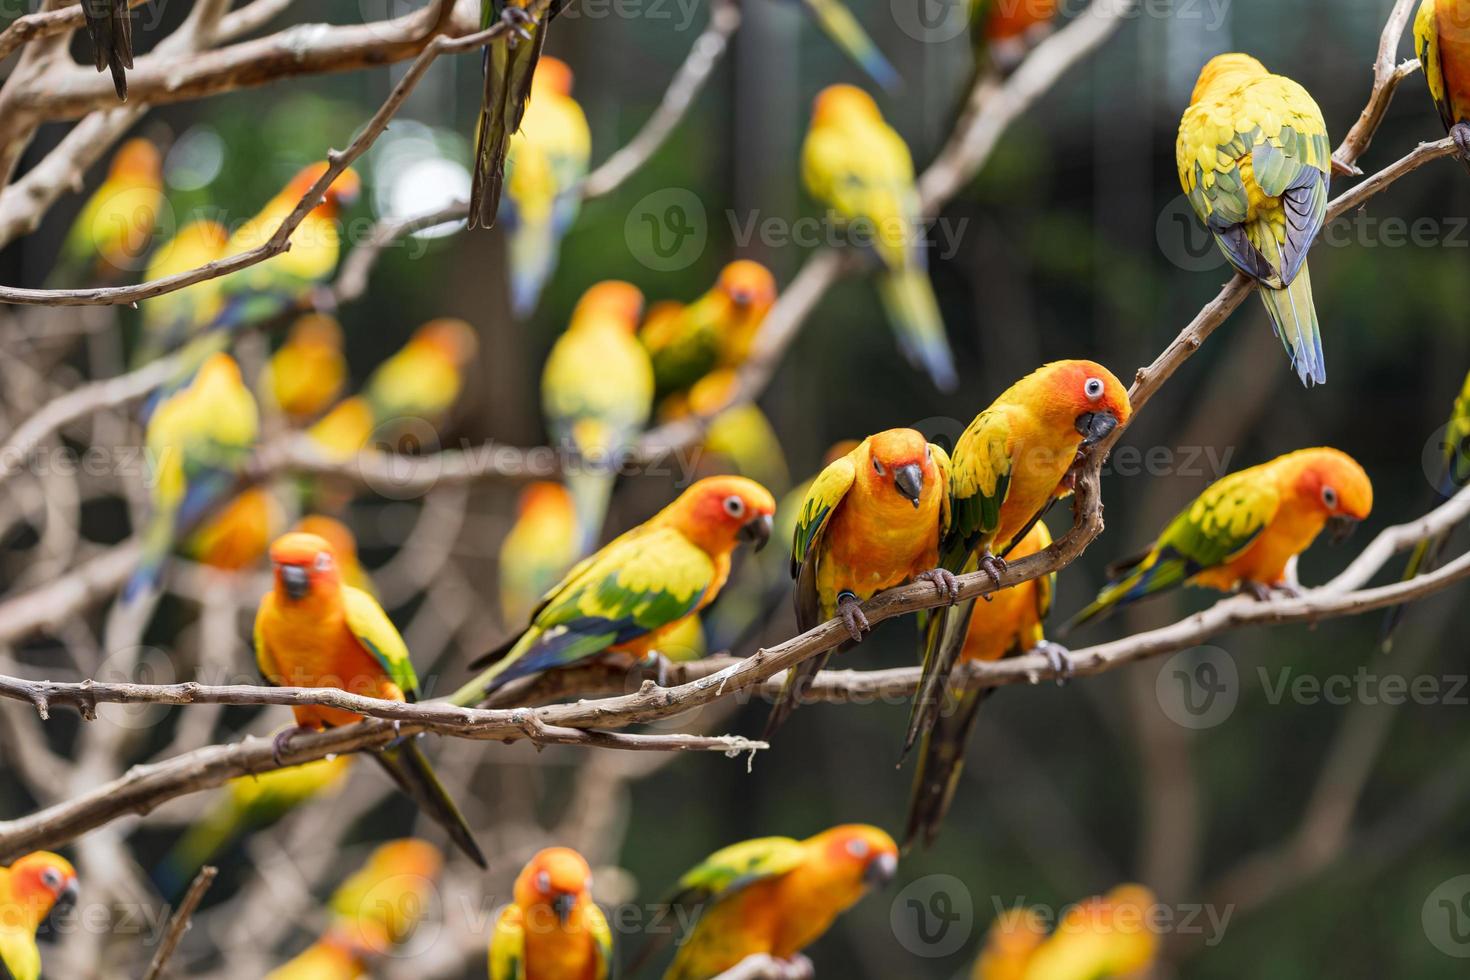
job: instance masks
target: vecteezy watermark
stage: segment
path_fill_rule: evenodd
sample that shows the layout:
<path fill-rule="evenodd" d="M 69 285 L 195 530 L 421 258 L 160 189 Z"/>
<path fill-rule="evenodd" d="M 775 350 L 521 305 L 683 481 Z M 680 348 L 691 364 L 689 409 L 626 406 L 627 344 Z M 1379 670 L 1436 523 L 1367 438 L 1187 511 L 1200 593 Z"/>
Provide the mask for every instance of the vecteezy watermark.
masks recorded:
<path fill-rule="evenodd" d="M 1165 716 L 1183 727 L 1198 730 L 1212 728 L 1226 721 L 1233 712 L 1239 698 L 1240 686 L 1238 671 L 1231 655 L 1223 649 L 1212 646 L 1198 646 L 1175 654 L 1162 664 L 1156 679 L 1156 697 Z"/>
<path fill-rule="evenodd" d="M 1141 447 L 1132 445 L 1122 445 L 1113 449 L 1102 468 L 1103 476 L 1131 477 L 1136 476 L 1162 477 L 1169 476 L 1218 479 L 1230 471 L 1230 464 L 1235 455 L 1235 447 L 1193 446 L 1170 447 L 1166 446 Z"/>
<path fill-rule="evenodd" d="M 900 945 L 912 955 L 928 958 L 941 958 L 957 952 L 968 940 L 974 928 L 974 909 L 972 897 L 968 889 L 959 878 L 946 874 L 933 874 L 915 880 L 902 889 L 895 897 L 890 907 L 890 926 Z"/>
<path fill-rule="evenodd" d="M 579 0 L 559 8 L 557 14 L 558 20 L 605 20 L 609 19 L 672 22 L 675 32 L 687 31 L 695 22 L 698 12 L 703 5 L 699 0 Z"/>
<path fill-rule="evenodd" d="M 652 271 L 671 272 L 687 268 L 702 256 L 708 240 L 708 217 L 702 202 L 694 192 L 685 188 L 665 188 L 645 196 L 630 209 L 624 225 L 625 240 L 633 257 Z"/>
<path fill-rule="evenodd" d="M 1150 933 L 1156 935 L 1200 936 L 1205 947 L 1214 947 L 1221 942 L 1235 910 L 1233 903 L 1221 906 L 1210 903 L 1187 903 L 1168 904 L 1156 901 L 1146 905 L 1127 902 L 1111 902 L 1094 899 L 1060 907 L 1031 904 L 1022 896 L 1017 896 L 1008 904 L 998 896 L 992 896 L 993 910 L 997 918 L 1013 909 L 1025 909 L 1030 915 L 1030 923 L 1054 934 L 1110 932 L 1124 934 Z"/>
<path fill-rule="evenodd" d="M 929 223 L 898 218 L 878 222 L 865 218 L 846 219 L 829 210 L 820 215 L 795 219 L 774 215 L 765 215 L 759 208 L 743 213 L 728 210 L 727 217 L 733 241 L 738 248 L 746 250 L 754 241 L 768 248 L 796 247 L 810 249 L 823 246 L 835 247 L 932 249 L 939 260 L 949 260 L 957 254 L 960 241 L 969 224 L 969 218 L 951 219 L 943 216 Z"/>
<path fill-rule="evenodd" d="M 1470 958 L 1470 874 L 1455 876 L 1439 884 L 1427 897 L 1421 909 L 1421 924 L 1425 935 L 1436 949 L 1448 956 L 1459 958 Z"/>
<path fill-rule="evenodd" d="M 1437 428 L 1426 441 L 1421 454 L 1421 463 L 1427 480 L 1437 493 L 1449 495 L 1470 481 L 1470 434 L 1463 434 L 1452 431 L 1451 424 L 1447 423 Z"/>
<path fill-rule="evenodd" d="M 1275 706 L 1287 701 L 1300 705 L 1324 704 L 1338 706 L 1354 704 L 1395 706 L 1409 703 L 1420 706 L 1440 705 L 1463 706 L 1470 704 L 1470 675 L 1428 675 L 1378 674 L 1361 665 L 1351 674 L 1342 673 L 1323 676 L 1296 672 L 1290 665 L 1272 669 L 1263 666 L 1256 669 L 1268 704 Z"/>

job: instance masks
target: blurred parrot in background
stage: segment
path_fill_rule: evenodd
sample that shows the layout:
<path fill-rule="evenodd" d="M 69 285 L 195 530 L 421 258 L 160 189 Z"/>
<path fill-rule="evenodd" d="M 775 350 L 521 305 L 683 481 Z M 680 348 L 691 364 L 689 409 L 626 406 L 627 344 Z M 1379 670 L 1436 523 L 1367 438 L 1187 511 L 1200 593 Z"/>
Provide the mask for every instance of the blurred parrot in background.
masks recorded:
<path fill-rule="evenodd" d="M 1453 405 L 1451 414 L 1440 442 L 1441 464 L 1436 491 L 1442 500 L 1447 500 L 1470 483 L 1470 374 L 1467 375 Z M 1422 540 L 1416 545 L 1404 570 L 1402 581 L 1407 581 L 1437 568 L 1454 530 L 1450 528 Z M 1380 634 L 1380 642 L 1383 652 L 1391 652 L 1392 635 L 1408 607 L 1399 605 L 1387 609 Z"/>
<path fill-rule="evenodd" d="M 776 491 L 784 491 L 790 484 L 789 470 L 779 437 L 766 415 L 754 402 L 733 404 L 738 388 L 738 377 L 733 369 L 721 368 L 702 378 L 689 392 L 687 404 L 691 413 L 708 420 L 703 441 L 703 450 L 721 460 L 727 461 L 736 473 L 749 477 Z"/>
<path fill-rule="evenodd" d="M 1243 591 L 1265 601 L 1273 592 L 1300 593 L 1293 560 L 1329 525 L 1334 541 L 1344 537 L 1370 514 L 1373 497 L 1372 483 L 1360 465 L 1340 450 L 1325 447 L 1299 450 L 1224 477 L 1212 484 L 1167 525 L 1147 551 L 1108 566 L 1108 583 L 1091 603 L 1067 623 L 1067 631 L 1101 614 L 1182 584 L 1207 587 L 1224 592 Z"/>
<path fill-rule="evenodd" d="M 801 507 L 793 537 L 790 574 L 796 580 L 794 596 L 798 630 L 804 632 L 833 617 L 841 617 L 854 645 L 870 627 L 859 605 L 881 590 L 918 580 L 928 581 L 953 602 L 959 596 L 955 575 L 937 567 L 939 543 L 950 525 L 949 459 L 942 448 L 929 443 L 919 431 L 898 427 L 869 436 L 847 455 L 831 463 L 816 477 Z M 814 678 L 830 658 L 831 653 L 814 656 L 789 669 L 782 690 L 768 718 L 764 736 L 768 739 L 800 704 Z"/>
<path fill-rule="evenodd" d="M 467 372 L 478 355 L 479 341 L 473 327 L 462 319 L 440 318 L 429 321 L 418 328 L 403 347 L 380 365 L 368 379 L 361 392 L 372 409 L 375 427 L 385 430 L 384 435 L 393 436 L 392 430 L 414 421 L 421 421 L 436 429 L 446 422 L 463 389 Z"/>
<path fill-rule="evenodd" d="M 266 974 L 264 980 L 360 980 L 369 976 L 369 966 L 377 957 L 377 950 L 388 945 L 385 937 L 366 944 L 357 941 L 362 932 L 352 925 L 332 922 L 320 939 L 286 963 Z"/>
<path fill-rule="evenodd" d="M 184 832 L 158 866 L 154 876 L 162 895 L 177 896 L 204 864 L 208 863 L 245 836 L 278 821 L 294 808 L 315 798 L 333 796 L 344 783 L 351 765 L 351 755 L 340 755 L 299 765 L 231 779 L 222 789 L 216 802 Z"/>
<path fill-rule="evenodd" d="M 980 705 L 995 688 L 951 688 L 952 709 L 941 712 L 932 729 L 922 737 L 910 804 L 904 847 L 909 848 L 921 835 L 926 847 L 933 843 L 949 808 L 963 768 L 966 743 L 974 729 Z M 1051 609 L 1057 576 L 1054 572 L 993 593 L 991 602 L 980 604 L 974 608 L 958 662 L 994 662 L 1005 657 L 1021 655 L 1047 644 L 1041 625 Z M 1010 553 L 1013 560 L 1027 557 L 1048 548 L 1053 541 L 1045 524 L 1039 520 Z"/>
<path fill-rule="evenodd" d="M 147 423 L 146 444 L 149 465 L 154 468 L 151 491 L 152 512 L 143 536 L 143 551 L 138 567 L 124 589 L 123 600 L 130 603 L 157 586 L 168 557 L 180 536 L 193 530 L 214 507 L 235 490 L 239 475 L 256 442 L 260 426 L 255 399 L 241 378 L 239 367 L 228 354 L 216 353 L 203 363 L 190 383 L 162 400 Z"/>
<path fill-rule="evenodd" d="M 998 914 L 987 931 L 984 943 L 970 975 L 972 980 L 1024 980 L 1029 960 L 1048 935 L 1046 922 L 1037 910 L 1026 907 L 1012 907 Z"/>
<path fill-rule="evenodd" d="M 567 847 L 549 847 L 537 853 L 518 874 L 513 887 L 513 901 L 499 912 L 488 948 L 488 980 L 606 980 L 616 973 L 612 933 L 604 914 L 591 897 L 591 869 L 581 854 Z"/>
<path fill-rule="evenodd" d="M 832 85 L 816 96 L 811 124 L 802 149 L 802 177 L 810 195 L 847 227 L 849 240 L 870 244 L 883 266 L 877 289 L 901 350 L 910 363 L 925 370 L 940 391 L 953 391 L 958 382 L 936 297 L 928 277 L 924 238 L 925 221 L 915 179 L 912 157 L 901 136 L 886 123 L 871 95 L 851 85 Z"/>
<path fill-rule="evenodd" d="M 161 158 L 158 149 L 148 139 L 134 138 L 122 144 L 112 158 L 107 177 L 87 201 L 65 237 L 55 269 L 48 281 L 56 286 L 76 286 L 99 282 L 113 282 L 142 268 L 144 256 L 153 237 L 163 199 Z"/>
<path fill-rule="evenodd" d="M 970 31 L 977 70 L 992 64 L 1002 72 L 1008 72 L 1018 66 L 1030 48 L 1048 33 L 1057 13 L 1058 0 L 970 0 Z"/>
<path fill-rule="evenodd" d="M 1181 184 L 1193 209 L 1235 269 L 1255 282 L 1298 378 L 1307 386 L 1325 381 L 1325 364 L 1306 258 L 1322 227 L 1326 215 L 1332 149 L 1321 110 L 1302 86 L 1286 77 L 1270 74 L 1259 61 L 1241 53 L 1214 56 L 1202 69 L 1177 133 L 1176 156 Z"/>
<path fill-rule="evenodd" d="M 1414 22 L 1415 49 L 1423 69 L 1428 88 L 1445 128 L 1458 147 L 1462 161 L 1470 170 L 1470 0 L 1422 0 Z"/>
<path fill-rule="evenodd" d="M 843 0 L 801 0 L 801 5 L 833 43 L 874 82 L 891 94 L 902 87 L 902 79 L 882 53 Z"/>
<path fill-rule="evenodd" d="M 1019 542 L 1055 499 L 1071 494 L 1075 480 L 1074 464 L 1083 458 L 1082 450 L 1106 438 L 1118 426 L 1127 424 L 1132 412 L 1127 391 L 1113 374 L 1094 361 L 1064 360 L 1046 364 L 1012 385 L 970 423 L 955 445 L 950 466 L 951 520 L 940 546 L 940 566 L 956 574 L 982 569 L 998 584 L 1007 553 Z M 953 609 L 936 608 L 923 615 L 923 666 L 904 746 L 906 754 L 919 736 L 934 727 L 954 664 L 963 649 L 975 600 L 966 600 Z M 1055 657 L 1054 669 L 1065 672 L 1066 660 Z"/>
<path fill-rule="evenodd" d="M 560 483 L 539 481 L 527 485 L 520 494 L 515 522 L 501 544 L 498 559 L 501 616 L 506 626 L 527 622 L 540 600 L 579 558 L 577 524 L 572 498 Z"/>
<path fill-rule="evenodd" d="M 555 668 L 567 667 L 608 651 L 639 659 L 658 651 L 660 641 L 684 619 L 696 614 L 716 598 L 729 576 L 732 551 L 742 542 L 752 542 L 758 550 L 769 538 L 775 502 L 767 489 L 744 477 L 725 476 L 700 479 L 648 521 L 624 533 L 593 555 L 577 564 L 543 599 L 526 630 L 471 664 L 471 669 L 488 668 L 451 697 L 451 704 L 474 705 L 511 680 Z"/>
<path fill-rule="evenodd" d="M 713 288 L 687 306 L 669 300 L 653 307 L 638 333 L 653 366 L 656 399 L 662 401 L 675 393 L 686 391 L 717 367 L 737 367 L 747 359 L 755 338 L 776 297 L 776 282 L 767 268 L 752 260 L 740 260 L 726 264 Z"/>
<path fill-rule="evenodd" d="M 663 980 L 710 980 L 750 956 L 763 953 L 789 962 L 824 934 L 839 915 L 857 902 L 869 889 L 887 884 L 897 872 L 898 849 L 891 837 L 880 829 L 865 825 L 840 825 L 802 841 L 781 837 L 751 839 L 719 850 L 681 878 L 671 904 L 701 909 L 692 931 L 683 938 Z"/>
<path fill-rule="evenodd" d="M 254 640 L 259 670 L 272 686 L 336 687 L 361 695 L 402 702 L 418 699 L 418 683 L 405 642 L 381 606 L 365 592 L 343 585 L 330 543 L 314 535 L 296 532 L 284 535 L 270 547 L 275 587 L 261 599 L 255 623 Z M 425 759 L 414 738 L 406 738 L 370 753 L 409 797 L 482 869 L 487 864 L 463 817 Z M 275 736 L 275 753 L 279 759 L 294 734 L 351 724 L 362 719 L 355 713 L 318 705 L 293 705 L 296 724 Z"/>
<path fill-rule="evenodd" d="M 362 396 L 352 396 L 341 401 L 318 420 L 306 429 L 306 436 L 328 460 L 340 461 L 350 458 L 361 451 L 374 431 L 375 414 L 371 405 Z"/>
<path fill-rule="evenodd" d="M 298 521 L 292 530 L 318 536 L 326 541 L 331 549 L 344 585 L 357 589 L 370 595 L 375 595 L 376 591 L 367 572 L 360 563 L 356 539 L 351 530 L 336 518 L 320 514 L 307 514 Z"/>
<path fill-rule="evenodd" d="M 292 325 L 285 341 L 271 356 L 257 383 L 262 402 L 273 407 L 294 424 L 302 424 L 318 417 L 337 399 L 347 378 L 347 364 L 343 352 L 342 328 L 335 318 L 324 314 L 310 313 L 299 318 Z"/>
<path fill-rule="evenodd" d="M 75 905 L 79 894 L 79 885 L 75 870 L 65 858 L 50 852 L 38 851 L 24 855 L 8 867 L 0 868 L 0 975 L 13 980 L 40 980 L 42 969 L 41 955 L 36 942 L 36 932 L 51 916 L 61 914 Z"/>
<path fill-rule="evenodd" d="M 109 70 L 116 94 L 120 101 L 126 101 L 127 95 L 126 69 L 133 68 L 132 20 L 129 0 L 80 0 L 87 30 L 93 44 L 95 68 L 99 72 Z"/>
<path fill-rule="evenodd" d="M 581 206 L 581 184 L 588 173 L 592 140 L 585 113 L 571 95 L 574 74 L 565 62 L 546 55 L 536 67 L 523 127 L 510 137 L 506 163 L 505 193 L 498 208 L 507 228 L 512 312 L 520 320 L 533 313 L 542 290 L 556 268 L 561 240 L 573 225 Z"/>
<path fill-rule="evenodd" d="M 1068 907 L 1048 937 L 1041 915 L 1029 908 L 1012 908 L 998 917 L 991 928 L 972 975 L 973 980 L 1146 980 L 1159 952 L 1160 936 L 1155 920 L 1157 900 L 1150 890 L 1139 884 L 1120 884 L 1105 895 L 1088 898 Z"/>
<path fill-rule="evenodd" d="M 588 554 L 599 539 L 620 460 L 650 419 L 655 384 L 649 358 L 635 336 L 642 307 L 642 293 L 629 283 L 610 280 L 591 286 L 576 303 L 568 328 L 553 345 L 544 367 L 541 386 L 543 412 L 555 447 L 573 456 L 563 463 L 564 476 L 575 503 L 578 527 L 578 556 Z"/>
<path fill-rule="evenodd" d="M 141 333 L 132 362 L 138 366 L 177 348 L 212 320 L 218 311 L 219 283 L 217 279 L 208 279 L 185 288 L 140 301 Z M 173 238 L 159 246 L 150 257 L 144 273 L 145 280 L 153 280 L 179 274 L 225 257 L 228 232 L 220 223 L 207 220 L 195 220 L 180 227 Z"/>
<path fill-rule="evenodd" d="M 286 519 L 284 509 L 271 491 L 261 487 L 251 487 L 241 492 L 206 519 L 186 537 L 181 549 L 184 554 L 205 565 L 224 571 L 241 571 L 255 566 L 265 555 L 270 543 L 283 527 Z"/>

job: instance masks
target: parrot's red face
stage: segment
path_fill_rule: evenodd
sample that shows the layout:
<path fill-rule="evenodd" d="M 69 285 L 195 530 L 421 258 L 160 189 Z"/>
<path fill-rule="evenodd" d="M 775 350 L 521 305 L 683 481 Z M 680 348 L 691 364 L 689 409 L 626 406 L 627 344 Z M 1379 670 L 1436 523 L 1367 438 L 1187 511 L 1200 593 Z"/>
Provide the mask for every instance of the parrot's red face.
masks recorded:
<path fill-rule="evenodd" d="M 289 603 L 301 602 L 310 597 L 320 597 L 333 595 L 340 590 L 340 575 L 335 557 L 328 541 L 316 535 L 297 531 L 281 536 L 272 545 L 270 551 L 277 598 Z"/>
<path fill-rule="evenodd" d="M 32 918 L 31 926 L 37 925 L 53 913 L 64 911 L 74 905 L 79 893 L 79 882 L 74 868 L 65 858 L 51 852 L 40 851 L 28 854 L 15 861 L 9 868 L 10 885 L 14 896 Z"/>
<path fill-rule="evenodd" d="M 157 180 L 161 172 L 161 160 L 157 148 L 148 140 L 139 138 L 128 141 L 121 146 L 111 162 L 109 176 L 149 180 Z"/>
<path fill-rule="evenodd" d="M 887 833 L 873 826 L 856 824 L 835 827 L 821 835 L 821 847 L 824 860 L 832 868 L 839 870 L 841 877 L 868 887 L 880 887 L 890 882 L 896 873 L 898 861 L 898 848 L 895 841 Z"/>
<path fill-rule="evenodd" d="M 537 91 L 542 90 L 564 96 L 569 96 L 572 90 L 574 80 L 572 70 L 564 61 L 548 55 L 542 55 L 537 64 L 533 78 L 532 98 L 535 98 Z"/>
<path fill-rule="evenodd" d="M 453 318 L 440 318 L 427 322 L 415 332 L 413 341 L 440 352 L 454 364 L 462 367 L 473 361 L 478 351 L 478 338 L 473 328 L 464 320 Z"/>
<path fill-rule="evenodd" d="M 844 84 L 836 84 L 823 89 L 816 97 L 813 108 L 813 125 L 826 124 L 844 118 L 881 119 L 881 113 L 872 97 L 860 87 Z"/>
<path fill-rule="evenodd" d="M 716 476 L 702 479 L 691 485 L 671 507 L 679 527 L 689 538 L 709 552 L 727 552 L 740 543 L 752 543 L 758 552 L 769 540 L 775 508 L 774 498 L 765 487 L 744 477 Z"/>
<path fill-rule="evenodd" d="M 1371 512 L 1373 497 L 1372 485 L 1366 473 L 1356 461 L 1335 449 L 1324 448 L 1314 451 L 1314 457 L 1302 470 L 1297 480 L 1296 490 L 1299 497 L 1320 510 L 1327 519 L 1329 531 L 1334 541 L 1343 539 Z"/>
<path fill-rule="evenodd" d="M 589 891 L 591 884 L 591 870 L 584 858 L 577 851 L 563 847 L 552 847 L 539 851 L 523 869 L 516 881 L 514 891 L 517 904 L 524 909 L 547 907 L 553 910 L 560 924 L 565 926 L 576 905 Z"/>
<path fill-rule="evenodd" d="M 1069 423 L 1081 436 L 1084 447 L 1100 441 L 1120 425 L 1126 425 L 1131 415 L 1131 406 L 1126 389 L 1116 377 L 1102 365 L 1086 360 L 1059 361 L 1047 367 L 1046 413 L 1059 425 Z"/>
<path fill-rule="evenodd" d="M 739 308 L 766 309 L 775 301 L 776 287 L 774 278 L 765 266 L 751 260 L 738 260 L 727 265 L 722 271 L 718 281 L 719 289 Z"/>
<path fill-rule="evenodd" d="M 608 280 L 593 285 L 581 297 L 573 314 L 574 318 L 591 314 L 611 317 L 626 325 L 630 331 L 636 330 L 643 311 L 643 295 L 637 287 L 624 281 Z"/>
<path fill-rule="evenodd" d="M 885 493 L 894 493 L 917 509 L 927 487 L 932 495 L 939 487 L 938 474 L 928 442 L 922 434 L 913 429 L 900 428 L 883 431 L 870 438 L 867 464 L 860 467 L 857 477 L 882 500 Z"/>

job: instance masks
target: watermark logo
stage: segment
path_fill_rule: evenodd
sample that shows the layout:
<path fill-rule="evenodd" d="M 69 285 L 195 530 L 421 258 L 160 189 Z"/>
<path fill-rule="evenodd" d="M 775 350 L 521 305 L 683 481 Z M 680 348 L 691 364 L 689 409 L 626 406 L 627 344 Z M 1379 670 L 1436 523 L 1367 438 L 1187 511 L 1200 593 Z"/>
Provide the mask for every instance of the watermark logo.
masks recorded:
<path fill-rule="evenodd" d="M 667 188 L 649 194 L 636 203 L 630 211 L 624 225 L 625 240 L 633 257 L 654 272 L 671 272 L 686 269 L 702 256 L 708 239 L 708 215 L 697 195 L 685 188 Z"/>
<path fill-rule="evenodd" d="M 1234 661 L 1228 652 L 1214 646 L 1200 646 L 1176 654 L 1163 664 L 1156 678 L 1156 697 L 1163 713 L 1171 720 L 1183 727 L 1198 730 L 1212 728 L 1226 721 L 1233 712 L 1239 697 L 1240 687 L 1238 672 Z"/>
<path fill-rule="evenodd" d="M 958 37 L 967 31 L 970 21 L 968 0 L 891 0 L 890 5 L 891 14 L 899 29 L 911 38 L 922 43 L 942 43 Z"/>
<path fill-rule="evenodd" d="M 974 910 L 972 896 L 960 878 L 946 874 L 933 874 L 916 880 L 905 887 L 895 898 L 890 909 L 890 925 L 900 945 L 911 954 L 927 958 L 947 957 L 960 950 L 970 938 L 974 924 Z"/>
<path fill-rule="evenodd" d="M 1173 265 L 1185 271 L 1200 272 L 1218 269 L 1227 264 L 1225 256 L 1217 246 L 1213 235 L 1199 220 L 1195 214 L 1187 196 L 1181 193 L 1169 202 L 1160 213 L 1156 221 L 1155 234 L 1159 249 Z"/>
<path fill-rule="evenodd" d="M 1434 947 L 1446 955 L 1457 958 L 1470 958 L 1470 873 L 1446 880 L 1434 889 L 1426 899 L 1421 910 L 1421 923 L 1426 936 Z"/>
<path fill-rule="evenodd" d="M 436 428 L 425 419 L 414 417 L 401 417 L 387 420 L 373 430 L 362 448 L 374 454 L 359 457 L 358 468 L 364 484 L 380 496 L 393 500 L 409 500 L 423 496 L 442 472 L 443 461 L 438 452 L 440 445 Z M 431 472 L 424 473 L 424 467 L 429 467 Z"/>
<path fill-rule="evenodd" d="M 115 651 L 99 664 L 93 676 L 98 684 L 126 684 L 165 685 L 177 683 L 179 678 L 170 657 L 162 650 L 149 646 L 134 646 Z M 97 715 L 99 719 L 129 730 L 146 730 L 161 722 L 169 710 L 169 706 L 159 703 L 109 703 L 97 705 Z"/>

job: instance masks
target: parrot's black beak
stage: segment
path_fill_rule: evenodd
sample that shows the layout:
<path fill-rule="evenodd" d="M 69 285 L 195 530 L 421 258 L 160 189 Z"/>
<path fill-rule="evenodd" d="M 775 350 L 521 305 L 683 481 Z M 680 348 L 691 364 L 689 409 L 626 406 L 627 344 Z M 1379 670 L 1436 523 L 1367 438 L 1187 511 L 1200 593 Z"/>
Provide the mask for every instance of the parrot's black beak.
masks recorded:
<path fill-rule="evenodd" d="M 1115 416 L 1109 411 L 1104 411 L 1085 413 L 1078 416 L 1075 422 L 1075 428 L 1083 437 L 1083 445 L 1091 445 L 1105 438 L 1118 424 Z"/>
<path fill-rule="evenodd" d="M 292 600 L 298 601 L 306 598 L 310 591 L 310 582 L 308 570 L 303 566 L 286 564 L 279 567 L 278 575 L 288 597 Z"/>
<path fill-rule="evenodd" d="M 918 464 L 909 464 L 897 468 L 894 472 L 894 484 L 899 493 L 911 502 L 916 510 L 919 506 L 923 485 L 923 473 Z"/>
<path fill-rule="evenodd" d="M 865 884 L 871 887 L 882 887 L 892 881 L 896 874 L 898 861 L 896 855 L 883 853 L 870 860 L 864 872 L 863 879 Z"/>
<path fill-rule="evenodd" d="M 37 939 L 49 943 L 55 943 L 64 927 L 62 920 L 66 918 L 77 905 L 80 895 L 80 885 L 73 879 L 57 897 L 50 910 L 39 926 L 36 933 Z"/>
<path fill-rule="evenodd" d="M 1329 518 L 1327 524 L 1331 544 L 1341 543 L 1353 534 L 1359 523 L 1358 519 L 1345 515 L 1337 515 Z"/>
<path fill-rule="evenodd" d="M 577 901 L 576 895 L 568 893 L 560 893 L 551 903 L 559 921 L 563 926 L 567 924 L 574 909 Z"/>
<path fill-rule="evenodd" d="M 745 523 L 738 532 L 738 537 L 741 542 L 753 543 L 756 553 L 763 549 L 771 537 L 773 524 L 771 515 L 761 515 Z"/>

